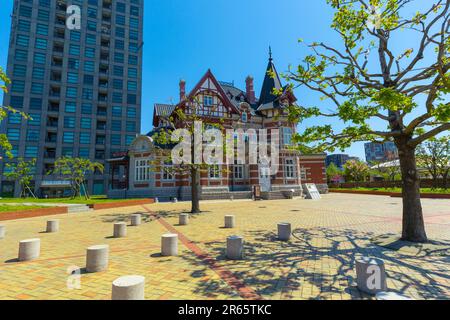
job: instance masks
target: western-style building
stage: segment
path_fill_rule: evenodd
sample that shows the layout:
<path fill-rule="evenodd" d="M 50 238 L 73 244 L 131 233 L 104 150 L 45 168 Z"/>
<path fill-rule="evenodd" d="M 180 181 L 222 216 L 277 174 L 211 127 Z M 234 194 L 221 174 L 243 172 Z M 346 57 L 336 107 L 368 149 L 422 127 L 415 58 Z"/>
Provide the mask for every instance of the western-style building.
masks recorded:
<path fill-rule="evenodd" d="M 211 166 L 201 172 L 200 183 L 200 199 L 206 199 L 252 198 L 257 190 L 259 196 L 264 199 L 278 199 L 302 195 L 302 184 L 314 182 L 322 193 L 328 192 L 325 168 L 325 154 L 302 155 L 299 151 L 292 149 L 292 137 L 298 124 L 288 120 L 287 107 L 296 103 L 296 98 L 292 92 L 284 87 L 274 65 L 272 57 L 270 56 L 259 97 L 255 94 L 253 77 L 247 77 L 245 91 L 238 88 L 232 83 L 219 82 L 209 69 L 190 92 L 186 92 L 186 82 L 181 80 L 179 84 L 180 101 L 171 105 L 158 103 L 154 105 L 153 123 L 154 129 L 147 134 L 136 137 L 127 152 L 118 153 L 110 160 L 110 185 L 108 196 L 114 198 L 141 197 L 156 197 L 161 201 L 168 201 L 173 199 L 184 200 L 191 199 L 190 176 L 188 172 L 174 171 L 172 165 L 165 160 L 166 156 L 160 156 L 160 146 L 151 137 L 168 126 L 167 119 L 172 116 L 176 120 L 176 110 L 181 109 L 185 115 L 192 113 L 194 103 L 197 116 L 209 123 L 220 120 L 223 129 L 242 129 L 246 131 L 250 129 L 268 129 L 280 129 L 280 146 L 279 169 L 275 175 L 262 174 L 261 165 L 255 164 L 232 164 Z M 283 91 L 281 95 L 276 93 Z"/>

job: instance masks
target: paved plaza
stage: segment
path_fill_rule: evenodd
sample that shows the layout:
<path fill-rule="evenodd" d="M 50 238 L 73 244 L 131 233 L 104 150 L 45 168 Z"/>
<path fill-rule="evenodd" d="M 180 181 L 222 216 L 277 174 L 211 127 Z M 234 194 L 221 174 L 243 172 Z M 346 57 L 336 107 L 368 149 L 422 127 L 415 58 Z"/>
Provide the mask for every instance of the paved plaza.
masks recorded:
<path fill-rule="evenodd" d="M 354 261 L 358 255 L 367 255 L 384 259 L 388 276 L 388 288 L 416 299 L 450 299 L 450 257 L 447 251 L 428 251 L 409 254 L 374 245 L 374 238 L 388 234 L 399 234 L 401 227 L 401 199 L 381 196 L 330 194 L 318 201 L 297 199 L 274 201 L 230 201 L 202 202 L 203 213 L 192 216 L 188 226 L 178 226 L 178 214 L 189 210 L 190 203 L 164 203 L 57 216 L 61 224 L 59 233 L 44 233 L 47 220 L 55 217 L 43 217 L 3 222 L 7 229 L 7 235 L 0 243 L 0 299 L 111 299 L 111 282 L 122 275 L 141 275 L 146 277 L 145 299 L 370 299 L 356 289 Z M 450 243 L 450 200 L 423 199 L 423 203 L 429 239 Z M 110 248 L 109 270 L 97 273 L 86 273 L 84 269 L 86 248 L 98 244 L 108 244 Z M 17 262 L 18 241 L 30 238 L 41 238 L 41 257 L 35 261 Z M 226 237 L 231 235 L 242 235 L 245 240 L 245 260 L 230 261 L 225 258 Z M 144 223 L 137 227 L 128 226 L 128 237 L 119 239 L 112 238 L 113 222 L 128 221 L 132 213 L 143 213 Z M 161 234 L 176 231 L 179 235 L 179 257 L 160 256 Z M 279 242 L 276 237 L 277 222 L 291 222 L 294 236 L 289 242 Z M 223 228 L 225 214 L 235 214 L 236 229 Z M 81 267 L 81 275 L 69 273 Z"/>

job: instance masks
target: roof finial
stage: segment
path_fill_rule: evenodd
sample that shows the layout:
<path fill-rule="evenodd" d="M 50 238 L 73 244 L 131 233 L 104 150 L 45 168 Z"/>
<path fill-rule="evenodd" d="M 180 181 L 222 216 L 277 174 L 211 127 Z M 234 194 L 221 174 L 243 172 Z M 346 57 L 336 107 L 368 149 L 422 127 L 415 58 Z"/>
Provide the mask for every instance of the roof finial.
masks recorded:
<path fill-rule="evenodd" d="M 269 61 L 273 61 L 272 54 L 272 50 L 270 44 L 269 46 Z"/>

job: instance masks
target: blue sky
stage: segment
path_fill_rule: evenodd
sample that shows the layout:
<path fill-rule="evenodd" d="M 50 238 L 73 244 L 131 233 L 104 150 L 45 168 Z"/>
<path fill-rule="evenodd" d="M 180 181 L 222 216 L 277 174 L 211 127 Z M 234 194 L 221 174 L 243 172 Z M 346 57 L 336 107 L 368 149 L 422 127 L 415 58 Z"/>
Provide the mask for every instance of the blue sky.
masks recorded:
<path fill-rule="evenodd" d="M 297 42 L 300 37 L 307 42 L 320 41 L 335 43 L 337 38 L 329 27 L 332 17 L 332 12 L 326 4 L 326 0 L 283 0 L 279 1 L 267 0 L 188 0 L 145 0 L 144 34 L 143 100 L 142 133 L 151 129 L 153 103 L 164 103 L 178 100 L 178 83 L 181 78 L 186 79 L 188 91 L 192 88 L 209 67 L 220 81 L 234 81 L 237 86 L 245 89 L 245 79 L 248 74 L 254 76 L 257 96 L 262 84 L 268 57 L 268 46 L 272 46 L 275 63 L 279 72 L 287 70 L 289 64 L 297 65 L 308 52 Z M 10 17 L 13 0 L 1 0 L 0 20 L 2 25 L 0 29 L 0 66 L 6 66 L 9 37 Z M 295 93 L 301 104 L 321 103 L 310 91 L 300 90 Z M 364 158 L 363 143 L 356 143 L 346 152 Z M 399 44 L 407 39 L 398 39 Z"/>

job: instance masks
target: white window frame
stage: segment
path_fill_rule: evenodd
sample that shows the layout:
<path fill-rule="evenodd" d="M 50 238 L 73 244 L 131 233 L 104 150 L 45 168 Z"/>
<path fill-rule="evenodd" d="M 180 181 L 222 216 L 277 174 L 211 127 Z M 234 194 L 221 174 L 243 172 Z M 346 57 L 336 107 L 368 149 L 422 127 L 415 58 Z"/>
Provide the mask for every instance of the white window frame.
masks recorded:
<path fill-rule="evenodd" d="M 285 161 L 285 175 L 286 179 L 295 179 L 296 175 L 296 163 L 294 158 L 286 158 Z"/>
<path fill-rule="evenodd" d="M 175 178 L 175 176 L 172 170 L 173 170 L 173 165 L 171 164 L 165 163 L 162 165 L 162 169 L 161 176 L 163 181 L 173 181 Z"/>
<path fill-rule="evenodd" d="M 233 168 L 233 178 L 236 180 L 243 180 L 244 178 L 244 166 L 242 165 L 234 165 Z"/>
<path fill-rule="evenodd" d="M 208 172 L 209 178 L 209 179 L 213 179 L 215 180 L 217 179 L 221 179 L 221 169 L 219 165 L 211 165 L 209 168 L 209 174 Z"/>
<path fill-rule="evenodd" d="M 203 98 L 203 103 L 204 107 L 210 107 L 214 106 L 214 97 L 210 95 L 204 95 Z"/>
<path fill-rule="evenodd" d="M 300 177 L 302 181 L 307 181 L 307 170 L 306 168 L 302 166 L 300 169 Z"/>
<path fill-rule="evenodd" d="M 292 145 L 292 140 L 293 132 L 292 128 L 287 127 L 283 127 L 283 145 Z"/>
<path fill-rule="evenodd" d="M 248 121 L 248 116 L 247 112 L 243 112 L 242 115 L 242 122 L 247 123 Z"/>
<path fill-rule="evenodd" d="M 151 160 L 148 158 L 143 159 L 139 158 L 140 159 L 135 159 L 135 181 L 138 182 L 146 182 L 150 180 L 151 168 Z"/>

